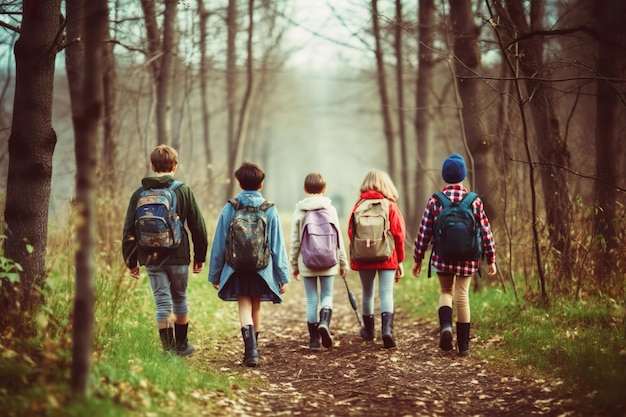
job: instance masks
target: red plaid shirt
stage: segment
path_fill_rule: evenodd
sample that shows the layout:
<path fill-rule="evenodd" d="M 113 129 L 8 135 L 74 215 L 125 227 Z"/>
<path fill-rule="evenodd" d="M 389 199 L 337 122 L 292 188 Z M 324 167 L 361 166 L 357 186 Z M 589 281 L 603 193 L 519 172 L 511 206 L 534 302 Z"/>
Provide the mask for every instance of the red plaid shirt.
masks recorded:
<path fill-rule="evenodd" d="M 433 195 L 428 201 L 422 218 L 418 234 L 415 240 L 414 259 L 416 263 L 421 263 L 424 258 L 433 234 L 433 228 L 439 214 L 443 207 Z M 488 218 L 485 213 L 482 200 L 478 196 L 472 204 L 474 214 L 480 226 L 482 239 L 483 251 L 489 264 L 495 263 L 495 255 L 496 257 L 495 245 Z M 432 266 L 436 271 L 453 273 L 458 275 L 465 276 L 473 275 L 478 271 L 479 265 L 479 261 L 447 261 L 443 259 L 435 252 L 432 257 Z M 454 202 L 460 202 L 468 192 L 466 188 L 460 185 L 456 184 L 445 187 L 442 191 Z"/>

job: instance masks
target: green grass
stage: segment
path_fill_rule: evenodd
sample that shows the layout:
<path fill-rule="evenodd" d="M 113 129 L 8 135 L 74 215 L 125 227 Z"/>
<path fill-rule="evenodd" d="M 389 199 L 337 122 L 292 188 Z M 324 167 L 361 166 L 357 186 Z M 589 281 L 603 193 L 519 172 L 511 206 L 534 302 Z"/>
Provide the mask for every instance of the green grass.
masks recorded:
<path fill-rule="evenodd" d="M 504 292 L 500 287 L 483 286 L 482 290 L 469 294 L 473 327 L 472 333 L 477 339 L 472 344 L 472 349 L 495 364 L 500 363 L 506 364 L 507 370 L 513 369 L 520 375 L 525 375 L 550 381 L 556 378 L 562 381 L 558 393 L 580 399 L 581 410 L 608 415 L 623 416 L 626 411 L 626 349 L 625 306 L 605 297 L 597 296 L 577 301 L 569 299 L 551 299 L 550 307 L 542 307 L 529 304 L 518 305 L 512 291 Z M 427 280 L 425 272 L 420 278 L 406 277 L 411 281 L 402 283 L 402 291 L 396 291 L 396 301 L 398 306 L 413 315 L 437 321 L 438 283 L 436 277 Z"/>
<path fill-rule="evenodd" d="M 253 376 L 224 372 L 211 362 L 220 355 L 230 355 L 212 344 L 231 337 L 236 326 L 236 309 L 233 303 L 222 303 L 206 280 L 206 270 L 189 280 L 192 335 L 206 337 L 205 349 L 211 350 L 211 361 L 188 360 L 171 355 L 164 355 L 160 348 L 154 317 L 153 299 L 147 278 L 136 281 L 121 266 L 104 268 L 98 271 L 96 285 L 96 318 L 94 326 L 94 355 L 87 398 L 73 402 L 68 389 L 71 364 L 71 320 L 73 281 L 71 262 L 57 257 L 51 269 L 46 291 L 47 304 L 37 316 L 38 336 L 32 340 L 0 339 L 0 408 L 5 416 L 39 415 L 58 416 L 155 416 L 209 413 L 217 402 L 205 397 L 206 393 L 227 397 L 234 386 L 244 387 L 260 383 Z M 581 399 L 580 410 L 592 410 L 595 414 L 623 416 L 625 412 L 626 370 L 624 306 L 599 295 L 578 301 L 552 298 L 550 307 L 541 307 L 522 300 L 519 306 L 512 292 L 488 286 L 484 279 L 481 291 L 470 294 L 473 329 L 472 351 L 484 358 L 494 366 L 507 366 L 505 371 L 548 381 L 558 380 L 558 394 Z M 412 318 L 436 322 L 439 286 L 436 278 L 427 279 L 425 270 L 420 278 L 412 278 L 408 261 L 406 275 L 397 285 L 395 292 L 396 309 Z"/>

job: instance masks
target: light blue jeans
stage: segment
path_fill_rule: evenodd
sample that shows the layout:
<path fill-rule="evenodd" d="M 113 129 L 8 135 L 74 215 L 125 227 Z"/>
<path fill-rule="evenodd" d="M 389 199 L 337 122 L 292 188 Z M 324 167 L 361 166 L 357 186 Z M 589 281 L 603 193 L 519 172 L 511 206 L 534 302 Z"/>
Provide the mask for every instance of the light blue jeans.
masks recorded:
<path fill-rule="evenodd" d="M 303 277 L 306 300 L 306 317 L 308 323 L 318 323 L 318 303 L 323 307 L 333 308 L 333 294 L 334 276 L 319 276 L 320 290 L 318 297 L 318 277 L 314 276 L 312 277 Z"/>
<path fill-rule="evenodd" d="M 178 317 L 187 315 L 189 311 L 187 298 L 188 276 L 189 265 L 163 265 L 159 266 L 151 265 L 145 265 L 147 270 L 156 306 L 156 319 L 157 323 L 161 323 L 166 322 L 172 311 Z"/>
<path fill-rule="evenodd" d="M 377 271 L 379 278 L 379 287 L 380 309 L 380 313 L 388 312 L 393 313 L 394 309 L 393 288 L 395 281 L 396 270 L 378 269 L 380 270 L 360 270 L 359 272 L 362 288 L 362 315 L 374 315 L 374 282 Z"/>

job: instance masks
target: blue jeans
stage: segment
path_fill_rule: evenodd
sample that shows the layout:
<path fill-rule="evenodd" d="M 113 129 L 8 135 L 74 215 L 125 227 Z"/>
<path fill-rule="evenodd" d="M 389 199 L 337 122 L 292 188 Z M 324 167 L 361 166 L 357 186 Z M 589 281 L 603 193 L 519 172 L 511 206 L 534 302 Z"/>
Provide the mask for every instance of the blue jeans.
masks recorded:
<path fill-rule="evenodd" d="M 189 311 L 187 298 L 188 276 L 189 265 L 164 265 L 160 266 L 146 265 L 146 269 L 150 280 L 156 306 L 156 319 L 157 323 L 166 322 L 172 311 L 178 317 L 187 315 Z"/>
<path fill-rule="evenodd" d="M 396 270 L 378 269 L 380 270 L 360 270 L 359 274 L 362 286 L 362 315 L 374 315 L 374 281 L 377 271 L 379 278 L 379 287 L 380 309 L 381 313 L 387 312 L 394 313 L 393 286 L 395 282 L 395 278 Z"/>
<path fill-rule="evenodd" d="M 312 323 L 318 323 L 318 314 L 317 310 L 318 304 L 321 298 L 321 307 L 333 308 L 333 292 L 334 276 L 319 276 L 320 288 L 319 298 L 318 295 L 318 289 L 317 287 L 318 277 L 314 276 L 312 277 L 304 277 L 304 282 L 306 301 L 306 312 L 307 322 Z"/>

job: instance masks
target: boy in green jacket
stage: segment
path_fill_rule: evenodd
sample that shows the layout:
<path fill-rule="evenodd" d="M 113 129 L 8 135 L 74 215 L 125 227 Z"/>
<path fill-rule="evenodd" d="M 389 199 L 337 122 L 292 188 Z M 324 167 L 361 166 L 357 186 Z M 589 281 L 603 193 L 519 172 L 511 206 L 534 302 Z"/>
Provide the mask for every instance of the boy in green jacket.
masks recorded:
<path fill-rule="evenodd" d="M 160 234 L 154 241 L 142 239 L 138 232 L 138 204 L 144 190 L 156 190 L 161 189 L 164 194 L 174 181 L 173 176 L 177 168 L 178 155 L 176 150 L 166 145 L 160 145 L 153 150 L 150 155 L 152 169 L 157 176 L 143 178 L 141 187 L 132 194 L 128 207 L 123 232 L 122 248 L 125 264 L 130 270 L 130 275 L 136 279 L 140 278 L 140 266 L 145 264 L 156 304 L 156 321 L 164 351 L 172 351 L 181 356 L 191 356 L 195 349 L 187 340 L 189 308 L 187 298 L 188 271 L 191 260 L 189 240 L 184 226 L 185 222 L 191 234 L 194 249 L 193 266 L 193 274 L 199 273 L 204 267 L 208 245 L 207 233 L 204 220 L 192 190 L 184 184 L 178 183 L 174 191 L 176 199 L 175 205 L 180 224 L 177 229 L 180 233 L 180 243 L 176 247 L 170 248 L 162 244 Z M 171 327 L 170 316 L 173 311 L 175 317 L 174 328 Z M 164 200 L 151 197 L 153 202 Z"/>

